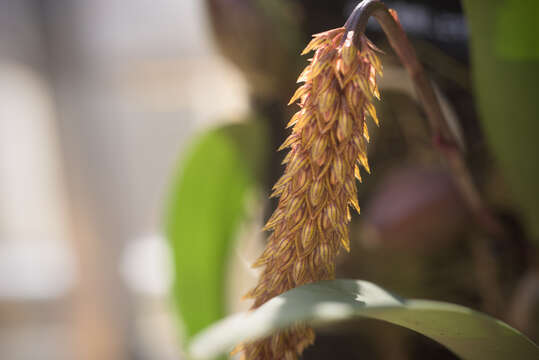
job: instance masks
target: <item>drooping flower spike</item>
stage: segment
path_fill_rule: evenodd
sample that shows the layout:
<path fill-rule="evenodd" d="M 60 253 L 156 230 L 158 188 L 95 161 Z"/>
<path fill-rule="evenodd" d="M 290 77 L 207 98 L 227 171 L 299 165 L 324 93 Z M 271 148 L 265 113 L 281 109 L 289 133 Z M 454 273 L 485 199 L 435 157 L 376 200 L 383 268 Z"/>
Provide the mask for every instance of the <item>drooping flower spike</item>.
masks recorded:
<path fill-rule="evenodd" d="M 266 248 L 252 267 L 263 268 L 258 284 L 245 297 L 254 299 L 253 308 L 257 308 L 272 298 L 294 287 L 316 281 L 333 279 L 335 275 L 335 259 L 341 248 L 350 251 L 348 224 L 351 218 L 349 207 L 359 212 L 357 199 L 356 178 L 361 182 L 360 166 L 370 173 L 367 157 L 366 146 L 369 139 L 366 118 L 371 117 L 378 126 L 378 121 L 372 100 L 379 97 L 376 81 L 376 74 L 382 75 L 382 67 L 376 55 L 376 49 L 363 34 L 353 42 L 353 32 L 346 32 L 344 28 L 337 28 L 314 36 L 302 53 L 316 52 L 298 79 L 302 83 L 291 99 L 290 104 L 299 101 L 299 110 L 292 118 L 288 126 L 294 128 L 280 149 L 291 148 L 284 161 L 286 168 L 284 174 L 274 186 L 272 197 L 280 197 L 278 206 L 264 228 L 271 231 Z M 256 342 L 241 345 L 236 349 L 243 352 L 243 358 L 250 360 L 296 359 L 314 340 L 314 331 L 300 323 L 293 327 Z"/>

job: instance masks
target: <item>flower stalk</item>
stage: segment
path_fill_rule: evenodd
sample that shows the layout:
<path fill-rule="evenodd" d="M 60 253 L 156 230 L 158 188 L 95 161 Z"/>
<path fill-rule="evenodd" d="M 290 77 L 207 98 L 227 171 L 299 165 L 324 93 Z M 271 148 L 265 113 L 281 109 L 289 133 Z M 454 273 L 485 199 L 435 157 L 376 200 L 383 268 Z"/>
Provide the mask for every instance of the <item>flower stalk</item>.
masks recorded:
<path fill-rule="evenodd" d="M 395 12 L 387 7 L 379 0 L 363 0 L 355 8 L 345 24 L 346 29 L 355 33 L 354 41 L 359 41 L 358 39 L 364 32 L 368 21 L 371 16 L 375 18 L 382 28 L 388 39 L 391 46 L 408 72 L 412 80 L 419 99 L 425 111 L 431 132 L 434 146 L 445 159 L 462 196 L 472 214 L 477 225 L 490 236 L 501 238 L 507 235 L 504 227 L 486 205 L 474 183 L 465 161 L 464 149 L 458 135 L 452 131 L 442 111 L 436 94 L 401 25 Z"/>

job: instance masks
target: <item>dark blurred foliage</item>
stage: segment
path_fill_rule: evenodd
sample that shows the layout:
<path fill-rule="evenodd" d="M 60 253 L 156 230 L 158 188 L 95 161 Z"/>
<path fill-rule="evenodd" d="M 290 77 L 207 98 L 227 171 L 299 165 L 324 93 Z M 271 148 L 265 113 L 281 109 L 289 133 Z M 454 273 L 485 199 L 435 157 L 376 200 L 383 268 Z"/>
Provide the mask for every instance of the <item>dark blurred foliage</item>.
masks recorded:
<path fill-rule="evenodd" d="M 381 87 L 382 101 L 379 105 L 381 129 L 374 129 L 369 154 L 373 175 L 368 176 L 358 188 L 363 214 L 352 218 L 352 254 L 343 254 L 338 269 L 338 277 L 359 278 L 375 282 L 406 297 L 418 297 L 455 302 L 488 312 L 503 319 L 508 310 L 506 300 L 514 289 L 516 281 L 527 269 L 528 244 L 519 222 L 499 189 L 504 187 L 485 144 L 474 106 L 469 73 L 466 26 L 460 1 L 386 1 L 387 5 L 396 9 L 422 63 L 452 110 L 467 145 L 467 159 L 475 180 L 489 202 L 499 207 L 500 219 L 507 227 L 511 240 L 486 238 L 470 221 L 470 215 L 440 157 L 432 147 L 422 111 L 411 93 L 393 89 L 396 78 L 388 75 L 388 91 Z M 206 0 L 216 40 L 223 53 L 245 74 L 250 86 L 253 110 L 268 122 L 272 149 L 276 149 L 288 133 L 283 126 L 296 108 L 285 106 L 296 85 L 295 79 L 307 60 L 298 55 L 312 34 L 341 26 L 357 2 L 313 0 L 292 1 Z M 316 344 L 305 353 L 304 359 L 346 358 L 351 359 L 455 359 L 452 354 L 438 345 L 409 331 L 383 324 L 366 321 L 319 334 Z M 368 36 L 387 54 L 381 59 L 385 66 L 398 67 L 399 63 L 377 25 L 368 24 Z M 272 156 L 268 160 L 269 176 L 264 186 L 266 194 L 281 172 L 282 153 L 271 152 Z M 276 203 L 271 203 L 265 213 L 270 214 Z"/>

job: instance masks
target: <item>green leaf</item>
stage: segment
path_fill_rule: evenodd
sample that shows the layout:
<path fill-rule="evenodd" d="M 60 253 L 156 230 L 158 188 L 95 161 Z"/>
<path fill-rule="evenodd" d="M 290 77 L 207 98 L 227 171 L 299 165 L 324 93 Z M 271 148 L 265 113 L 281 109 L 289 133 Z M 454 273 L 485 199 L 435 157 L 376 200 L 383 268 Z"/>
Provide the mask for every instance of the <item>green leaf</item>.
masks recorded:
<path fill-rule="evenodd" d="M 261 159 L 264 149 L 264 144 L 260 122 L 251 121 L 246 123 L 231 125 L 203 134 L 194 144 L 183 161 L 173 184 L 167 206 L 165 230 L 172 249 L 175 270 L 174 297 L 185 331 L 187 338 L 225 315 L 225 281 L 228 257 L 233 244 L 238 226 L 243 217 L 246 195 L 254 184 L 257 171 L 255 163 L 264 163 Z"/>
<path fill-rule="evenodd" d="M 535 1 L 524 4 L 521 0 L 506 0 L 500 4 L 495 18 L 496 26 L 495 40 L 497 53 L 501 56 L 507 59 L 518 60 L 539 60 L 539 38 L 537 35 L 539 31 L 539 23 L 537 20 L 539 17 L 539 2 Z"/>
<path fill-rule="evenodd" d="M 471 38 L 470 42 L 475 88 L 482 122 L 486 136 L 510 187 L 511 193 L 521 211 L 532 238 L 539 239 L 539 203 L 538 199 L 539 165 L 537 158 L 539 151 L 539 142 L 536 137 L 539 132 L 539 102 L 536 97 L 539 92 L 539 43 L 537 34 L 539 30 L 539 1 L 499 0 L 464 0 L 463 3 L 469 25 Z"/>
<path fill-rule="evenodd" d="M 196 359 L 209 359 L 228 351 L 238 343 L 263 337 L 299 321 L 308 323 L 314 327 L 333 322 L 348 320 L 355 317 L 363 317 L 381 320 L 413 330 L 437 341 L 464 359 L 485 360 L 499 360 L 512 358 L 522 360 L 539 359 L 539 348 L 521 333 L 500 321 L 462 306 L 440 302 L 421 300 L 402 300 L 374 284 L 364 281 L 341 279 L 310 284 L 293 289 L 271 300 L 253 312 L 234 315 L 219 322 L 195 337 L 190 345 L 189 353 Z"/>

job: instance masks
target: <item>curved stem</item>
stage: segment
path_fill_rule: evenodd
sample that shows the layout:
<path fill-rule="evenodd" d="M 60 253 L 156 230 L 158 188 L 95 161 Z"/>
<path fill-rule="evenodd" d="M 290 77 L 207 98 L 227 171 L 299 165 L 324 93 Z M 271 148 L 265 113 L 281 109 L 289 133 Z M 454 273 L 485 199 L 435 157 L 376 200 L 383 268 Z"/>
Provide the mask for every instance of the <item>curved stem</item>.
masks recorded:
<path fill-rule="evenodd" d="M 368 19 L 372 16 L 379 22 L 392 47 L 411 77 L 419 99 L 425 110 L 431 131 L 434 145 L 446 159 L 458 187 L 465 201 L 472 212 L 477 223 L 491 235 L 499 237 L 503 235 L 504 231 L 503 227 L 484 203 L 474 183 L 464 160 L 464 150 L 455 134 L 451 131 L 447 121 L 444 116 L 437 97 L 431 83 L 417 58 L 416 54 L 396 16 L 379 0 L 364 0 L 356 6 L 345 24 L 346 31 L 354 33 L 353 38 L 357 46 L 365 30 Z"/>

